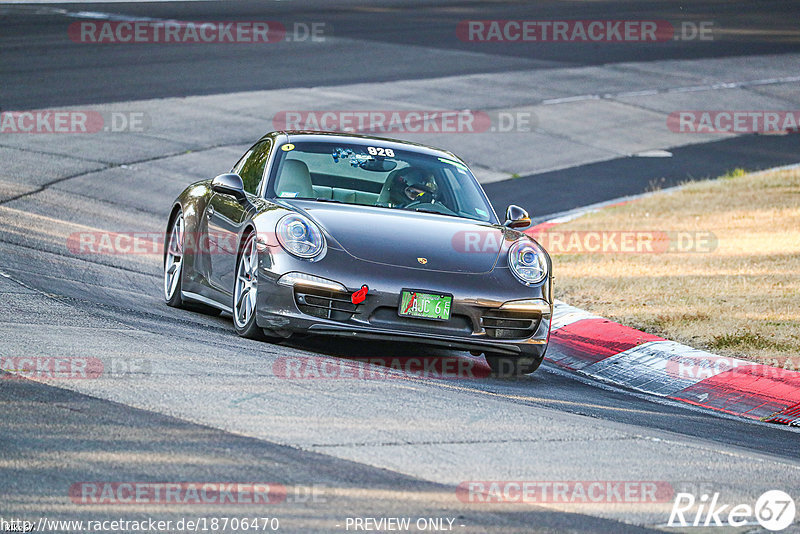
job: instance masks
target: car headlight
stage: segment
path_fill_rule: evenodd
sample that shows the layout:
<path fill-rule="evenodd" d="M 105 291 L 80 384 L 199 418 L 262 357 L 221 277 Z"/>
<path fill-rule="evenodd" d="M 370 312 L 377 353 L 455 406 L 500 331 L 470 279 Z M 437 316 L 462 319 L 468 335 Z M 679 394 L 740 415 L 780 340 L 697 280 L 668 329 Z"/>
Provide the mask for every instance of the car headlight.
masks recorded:
<path fill-rule="evenodd" d="M 325 247 L 325 240 L 319 228 L 311 221 L 306 217 L 299 214 L 288 214 L 281 218 L 276 225 L 276 233 L 280 244 L 286 251 L 301 258 L 308 259 L 314 258 L 321 254 Z"/>
<path fill-rule="evenodd" d="M 534 242 L 528 239 L 523 238 L 516 241 L 510 248 L 508 252 L 508 261 L 510 269 L 521 282 L 527 285 L 536 284 L 544 280 L 548 273 L 547 262 L 544 251 Z"/>

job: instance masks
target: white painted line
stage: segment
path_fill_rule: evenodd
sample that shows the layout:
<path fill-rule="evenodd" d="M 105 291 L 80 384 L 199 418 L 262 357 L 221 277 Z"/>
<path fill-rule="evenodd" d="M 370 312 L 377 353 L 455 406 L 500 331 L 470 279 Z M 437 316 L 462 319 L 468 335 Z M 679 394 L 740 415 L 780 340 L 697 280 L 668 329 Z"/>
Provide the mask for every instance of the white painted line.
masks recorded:
<path fill-rule="evenodd" d="M 790 83 L 800 81 L 800 76 L 783 77 L 729 82 L 720 82 L 712 84 L 701 85 L 660 89 L 648 89 L 633 91 L 627 91 L 615 93 L 604 93 L 603 95 L 589 94 L 543 100 L 540 105 L 554 105 L 582 101 L 603 99 L 607 99 L 611 100 L 621 98 L 643 96 L 650 96 L 667 93 L 682 93 L 712 91 L 724 89 L 747 88 L 745 87 Z"/>
<path fill-rule="evenodd" d="M 554 223 L 559 224 L 568 222 L 586 214 L 594 212 L 611 205 L 627 202 L 649 197 L 661 193 L 667 193 L 677 191 L 685 187 L 690 184 L 683 184 L 654 191 L 620 197 L 592 204 L 582 207 L 555 213 L 539 218 L 533 220 L 534 225 L 549 223 Z M 800 168 L 800 163 L 775 167 L 749 173 L 756 176 L 772 172 L 776 172 Z"/>
<path fill-rule="evenodd" d="M 617 93 L 616 95 L 612 94 L 608 94 L 604 95 L 604 98 L 624 97 L 635 96 L 643 96 L 656 95 L 659 91 L 655 89 L 647 90 L 633 91 Z"/>
<path fill-rule="evenodd" d="M 749 81 L 749 85 L 755 86 L 760 85 L 769 85 L 774 84 L 789 83 L 793 82 L 800 81 L 800 76 L 791 76 L 787 77 L 771 78 L 765 79 Z"/>
<path fill-rule="evenodd" d="M 33 11 L 19 11 L 18 13 L 33 15 L 58 15 L 70 18 L 101 20 L 128 22 L 179 22 L 172 20 L 141 16 L 125 15 L 125 14 L 94 11 L 69 11 L 66 9 L 52 7 L 41 7 Z M 1 6 L 9 2 L 0 2 Z M 20 2 L 27 4 L 29 2 Z"/>
<path fill-rule="evenodd" d="M 664 150 L 649 150 L 633 154 L 634 157 L 657 158 L 666 158 L 674 156 L 671 152 Z"/>
<path fill-rule="evenodd" d="M 600 95 L 578 95 L 576 96 L 559 98 L 543 100 L 541 105 L 550 105 L 566 103 L 589 100 L 597 100 L 601 98 Z"/>
<path fill-rule="evenodd" d="M 792 170 L 800 168 L 800 162 L 795 164 L 790 164 L 782 166 L 775 167 L 751 173 L 752 175 L 757 176 L 773 172 L 778 172 L 788 170 Z"/>
<path fill-rule="evenodd" d="M 64 11 L 58 14 L 73 18 L 88 19 L 100 20 L 121 21 L 137 22 L 140 21 L 153 21 L 151 22 L 165 21 L 165 19 L 157 19 L 146 17 L 102 12 L 90 11 L 86 11 L 72 12 Z"/>
<path fill-rule="evenodd" d="M 649 197 L 657 193 L 678 191 L 687 185 L 683 184 L 677 186 L 666 188 L 656 191 L 620 197 L 592 204 L 582 207 L 564 211 L 549 215 L 544 218 L 533 220 L 534 224 L 554 223 L 559 224 L 568 222 L 578 218 L 586 214 L 594 212 L 606 207 L 623 202 L 631 201 Z"/>

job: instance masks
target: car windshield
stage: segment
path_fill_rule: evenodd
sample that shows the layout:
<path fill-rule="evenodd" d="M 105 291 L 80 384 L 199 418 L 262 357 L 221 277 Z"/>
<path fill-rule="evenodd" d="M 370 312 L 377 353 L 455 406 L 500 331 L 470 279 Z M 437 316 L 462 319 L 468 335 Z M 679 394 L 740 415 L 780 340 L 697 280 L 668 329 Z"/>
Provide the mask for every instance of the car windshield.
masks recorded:
<path fill-rule="evenodd" d="M 271 173 L 267 195 L 273 198 L 304 199 L 442 214 L 488 222 L 496 222 L 490 205 L 469 168 L 458 160 L 424 154 L 411 150 L 385 147 L 377 139 L 372 145 L 329 142 L 306 142 L 282 145 Z"/>

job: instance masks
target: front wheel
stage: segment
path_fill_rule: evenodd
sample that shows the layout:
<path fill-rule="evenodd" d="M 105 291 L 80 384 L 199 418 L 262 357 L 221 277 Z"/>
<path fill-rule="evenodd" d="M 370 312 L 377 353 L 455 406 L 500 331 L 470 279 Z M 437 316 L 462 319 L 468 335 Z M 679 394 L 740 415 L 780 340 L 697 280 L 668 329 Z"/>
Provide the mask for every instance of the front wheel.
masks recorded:
<path fill-rule="evenodd" d="M 251 233 L 246 237 L 237 261 L 233 306 L 233 319 L 236 332 L 243 337 L 253 339 L 264 339 L 265 335 L 256 323 L 256 303 L 258 287 L 258 252 L 256 248 L 256 233 Z"/>
<path fill-rule="evenodd" d="M 493 376 L 501 378 L 515 378 L 535 372 L 543 361 L 543 357 L 538 357 L 525 355 L 513 356 L 487 353 L 485 356 Z"/>
<path fill-rule="evenodd" d="M 165 240 L 166 246 L 164 265 L 164 295 L 167 305 L 174 307 L 182 307 L 181 288 L 181 281 L 183 262 L 184 235 L 185 225 L 183 215 L 180 210 L 176 215 Z"/>

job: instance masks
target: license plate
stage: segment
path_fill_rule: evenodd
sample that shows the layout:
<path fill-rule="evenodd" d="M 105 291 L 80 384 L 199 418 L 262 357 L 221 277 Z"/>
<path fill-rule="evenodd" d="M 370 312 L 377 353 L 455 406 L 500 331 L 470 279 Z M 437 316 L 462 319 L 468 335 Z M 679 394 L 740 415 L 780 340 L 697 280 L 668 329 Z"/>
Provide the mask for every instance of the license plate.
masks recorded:
<path fill-rule="evenodd" d="M 400 305 L 397 313 L 401 316 L 444 321 L 449 320 L 452 301 L 452 295 L 426 293 L 413 290 L 402 290 Z"/>

